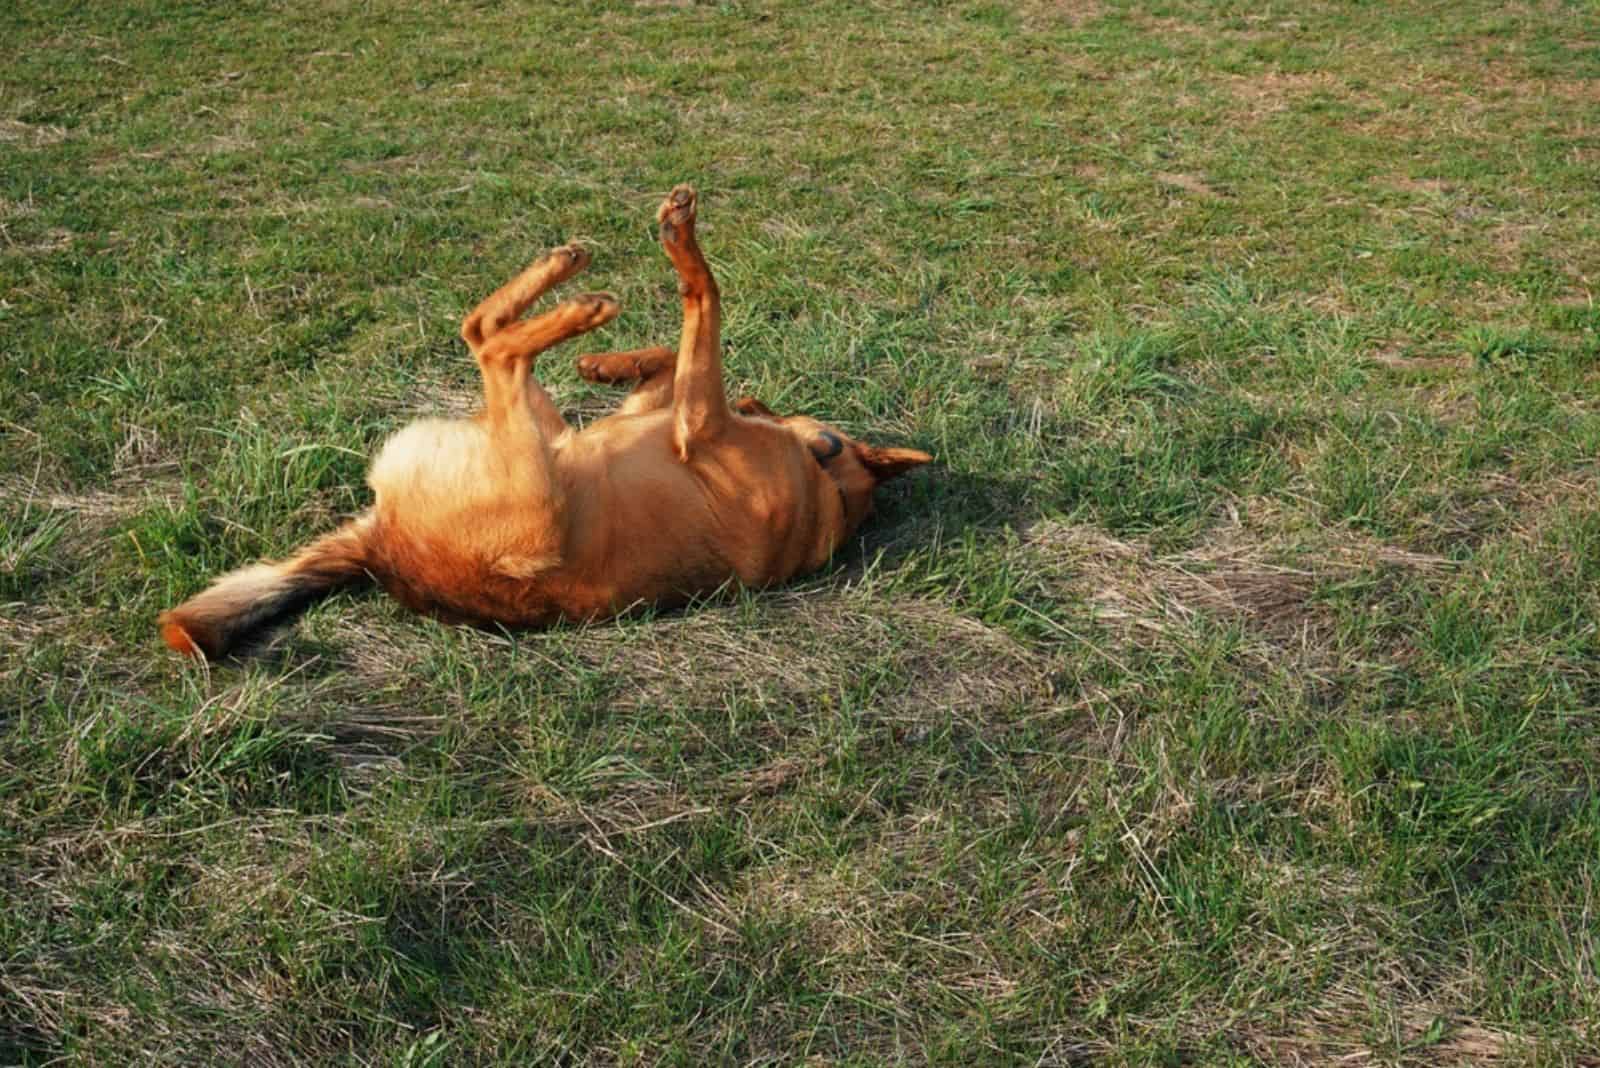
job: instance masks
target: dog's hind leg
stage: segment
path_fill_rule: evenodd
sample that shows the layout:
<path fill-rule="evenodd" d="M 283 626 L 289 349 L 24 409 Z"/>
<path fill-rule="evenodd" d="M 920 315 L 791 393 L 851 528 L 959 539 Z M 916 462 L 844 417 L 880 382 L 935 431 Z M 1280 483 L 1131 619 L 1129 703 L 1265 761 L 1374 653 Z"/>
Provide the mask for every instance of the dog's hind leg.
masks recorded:
<path fill-rule="evenodd" d="M 585 248 L 573 242 L 550 251 L 482 301 L 462 322 L 461 335 L 481 365 L 484 348 L 519 318 L 532 302 L 550 289 L 585 269 L 590 261 L 590 254 Z M 535 386 L 527 392 L 526 403 L 544 434 L 552 439 L 567 428 L 558 410 L 541 388 Z M 533 354 L 567 337 L 570 333 L 556 338 L 527 353 L 530 362 Z"/>
<path fill-rule="evenodd" d="M 683 324 L 673 383 L 674 445 L 681 460 L 687 462 L 695 444 L 713 440 L 721 433 L 730 415 L 723 384 L 720 348 L 720 293 L 695 237 L 696 193 L 689 185 L 679 185 L 669 195 L 657 211 L 661 244 L 678 273 L 684 312 Z"/>
<path fill-rule="evenodd" d="M 530 319 L 518 321 L 500 329 L 475 351 L 484 386 L 485 408 L 481 418 L 504 465 L 506 478 L 515 484 L 507 487 L 515 496 L 559 503 L 550 450 L 553 440 L 568 428 L 550 398 L 529 373 L 534 356 L 550 347 L 608 322 L 620 311 L 616 300 L 608 294 L 585 294 Z"/>
<path fill-rule="evenodd" d="M 640 414 L 667 406 L 672 402 L 674 372 L 678 353 L 663 346 L 628 351 L 585 354 L 577 360 L 576 367 L 581 377 L 595 384 L 621 384 L 636 382 L 636 386 L 618 409 L 618 414 L 631 415 Z"/>
<path fill-rule="evenodd" d="M 520 316 L 532 302 L 548 290 L 582 271 L 590 264 L 589 251 L 574 241 L 553 250 L 530 265 L 484 300 L 463 320 L 461 335 L 475 355 L 484 342 Z"/>

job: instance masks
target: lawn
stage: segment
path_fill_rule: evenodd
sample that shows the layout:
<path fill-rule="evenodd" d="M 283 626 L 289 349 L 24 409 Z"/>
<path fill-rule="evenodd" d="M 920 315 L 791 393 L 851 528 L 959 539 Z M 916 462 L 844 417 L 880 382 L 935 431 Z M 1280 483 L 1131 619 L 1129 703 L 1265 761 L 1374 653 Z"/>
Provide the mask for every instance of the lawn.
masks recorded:
<path fill-rule="evenodd" d="M 1600 7 L 1584 2 L 731 3 L 12 3 L 0 6 L 0 1063 L 497 1064 L 1600 1064 Z M 678 328 L 675 281 L 653 238 L 653 207 L 680 181 L 701 190 L 701 238 L 721 282 L 729 388 L 939 460 L 885 489 L 877 516 L 825 571 L 775 591 L 735 591 L 681 611 L 537 633 L 481 633 L 412 617 L 378 595 L 338 595 L 245 662 L 192 666 L 161 647 L 153 618 L 223 570 L 288 551 L 365 505 L 364 462 L 389 432 L 423 413 L 470 411 L 478 377 L 456 329 L 474 303 L 545 248 L 578 237 L 595 251 L 581 286 L 617 292 L 623 316 L 535 369 L 571 419 L 593 419 L 617 398 L 575 375 L 581 351 L 669 343 Z"/>

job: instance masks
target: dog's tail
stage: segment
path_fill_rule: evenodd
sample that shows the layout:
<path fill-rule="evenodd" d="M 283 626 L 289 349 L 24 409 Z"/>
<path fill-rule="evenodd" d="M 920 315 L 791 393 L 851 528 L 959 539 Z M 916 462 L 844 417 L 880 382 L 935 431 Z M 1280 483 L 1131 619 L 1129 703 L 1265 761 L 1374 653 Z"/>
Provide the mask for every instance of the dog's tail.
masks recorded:
<path fill-rule="evenodd" d="M 335 589 L 367 580 L 375 520 L 370 511 L 321 537 L 284 562 L 256 564 L 224 575 L 205 591 L 158 617 L 163 639 L 173 650 L 188 655 L 219 659 L 275 625 L 286 622 Z"/>

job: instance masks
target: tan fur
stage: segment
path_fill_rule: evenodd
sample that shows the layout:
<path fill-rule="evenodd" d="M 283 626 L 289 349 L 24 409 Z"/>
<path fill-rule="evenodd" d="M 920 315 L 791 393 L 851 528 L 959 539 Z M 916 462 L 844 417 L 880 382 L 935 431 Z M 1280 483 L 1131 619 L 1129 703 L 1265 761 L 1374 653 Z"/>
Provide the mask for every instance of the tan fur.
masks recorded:
<path fill-rule="evenodd" d="M 735 581 L 759 588 L 820 567 L 867 516 L 876 484 L 931 459 L 925 452 L 868 447 L 807 416 L 779 417 L 750 397 L 730 409 L 722 389 L 719 290 L 695 238 L 695 191 L 680 185 L 657 211 L 662 243 L 677 272 L 684 308 L 680 347 L 585 355 L 577 367 L 590 381 L 639 383 L 617 412 L 575 433 L 529 372 L 535 354 L 614 318 L 619 306 L 608 294 L 586 294 L 528 320 L 519 318 L 534 299 L 587 266 L 589 254 L 574 244 L 557 249 L 502 287 L 468 316 L 461 330 L 482 371 L 486 408 L 473 420 L 424 419 L 397 432 L 381 449 L 368 474 L 376 502 L 368 513 L 280 564 L 261 564 L 235 572 L 160 618 L 163 637 L 178 652 L 218 657 L 328 590 L 369 576 L 415 610 L 462 622 L 526 626 L 605 617 L 641 604 L 672 605 Z"/>

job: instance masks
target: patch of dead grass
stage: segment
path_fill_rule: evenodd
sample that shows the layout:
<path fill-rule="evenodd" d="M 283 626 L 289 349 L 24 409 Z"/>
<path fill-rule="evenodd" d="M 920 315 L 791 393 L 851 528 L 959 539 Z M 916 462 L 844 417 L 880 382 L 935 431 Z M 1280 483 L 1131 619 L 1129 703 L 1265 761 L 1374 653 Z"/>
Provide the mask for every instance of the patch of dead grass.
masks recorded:
<path fill-rule="evenodd" d="M 1252 1054 L 1275 1064 L 1307 1068 L 1331 1064 L 1363 1066 L 1405 1063 L 1448 1065 L 1487 1065 L 1522 1059 L 1534 1046 L 1532 1039 L 1472 1022 L 1447 1009 L 1411 998 L 1387 1006 L 1383 1019 L 1376 1019 L 1371 997 L 1363 990 L 1346 985 L 1288 1026 L 1250 1025 L 1237 1030 L 1237 1037 Z M 1375 1037 L 1380 1028 L 1389 1032 L 1381 1042 Z"/>
<path fill-rule="evenodd" d="M 64 127 L 48 124 L 33 124 L 13 119 L 0 119 L 0 143 L 23 149 L 34 149 L 56 145 L 65 140 L 68 134 Z"/>
<path fill-rule="evenodd" d="M 877 1026 L 918 1019 L 944 992 L 959 991 L 976 1003 L 993 1003 L 1039 980 L 1018 945 L 1031 943 L 1048 956 L 1053 942 L 1077 937 L 1077 925 L 1102 922 L 1075 910 L 1070 889 L 1078 864 L 1074 834 L 1055 840 L 1045 854 L 1034 856 L 1035 876 L 984 923 L 967 929 L 949 919 L 979 907 L 963 877 L 948 877 L 949 813 L 915 810 L 892 820 L 845 859 L 821 865 L 807 858 L 786 859 L 749 871 L 729 891 L 706 898 L 725 930 L 754 918 L 778 919 L 798 928 L 812 958 L 841 994 L 883 999 L 886 979 L 893 975 L 894 1001 L 875 1003 Z M 1390 1064 L 1400 1053 L 1426 1054 L 1428 1064 L 1492 1064 L 1516 1057 L 1530 1047 L 1530 1039 L 1469 1016 L 1470 992 L 1452 997 L 1452 983 L 1430 983 L 1425 995 L 1410 963 L 1384 949 L 1403 919 L 1381 899 L 1369 877 L 1353 868 L 1312 867 L 1264 858 L 1248 869 L 1259 924 L 1273 925 L 1267 914 L 1282 907 L 1299 916 L 1288 937 L 1232 939 L 1240 973 L 1283 976 L 1304 973 L 1306 986 L 1323 990 L 1314 1007 L 1282 1012 L 1269 1005 L 1222 1022 L 1200 1010 L 1127 1020 L 1138 1029 L 1169 1033 L 1173 1026 L 1201 1043 L 1221 1036 L 1274 1064 Z M 1098 932 L 1103 954 L 1097 972 L 1075 976 L 1073 996 L 1087 1004 L 1119 995 L 1131 974 L 1150 967 L 1145 942 Z M 1043 1037 L 1051 1048 L 1103 1049 L 1103 1038 L 1088 1024 Z M 1160 887 L 1152 883 L 1138 892 L 1162 899 Z M 930 931 L 928 917 L 943 917 Z M 1302 926 L 1308 912 L 1317 922 Z"/>
<path fill-rule="evenodd" d="M 1336 76 L 1328 72 L 1298 73 L 1275 71 L 1265 71 L 1256 73 L 1229 76 L 1224 83 L 1229 94 L 1242 108 L 1256 118 L 1286 110 L 1301 98 L 1320 91 L 1333 92 L 1353 101 L 1359 97 L 1346 90 Z"/>
<path fill-rule="evenodd" d="M 1033 32 L 1061 27 L 1075 29 L 1104 16 L 1106 12 L 1106 5 L 1098 0 L 1024 0 L 1016 8 L 1022 27 Z"/>
<path fill-rule="evenodd" d="M 0 195 L 0 219 L 17 218 L 35 214 L 38 209 L 35 199 L 31 195 L 25 200 L 14 200 Z"/>
<path fill-rule="evenodd" d="M 1379 180 L 1384 186 L 1397 191 L 1433 195 L 1442 195 L 1451 191 L 1453 187 L 1442 179 L 1418 178 L 1402 175 L 1391 175 Z"/>
<path fill-rule="evenodd" d="M 72 624 L 72 617 L 66 612 L 46 606 L 30 604 L 25 602 L 0 603 L 0 649 L 16 654 L 34 646 L 47 637 L 64 633 Z M 4 666 L 0 668 L 0 679 L 15 671 L 20 671 L 20 657 L 7 655 Z"/>
<path fill-rule="evenodd" d="M 517 641 L 517 668 L 576 691 L 597 675 L 617 679 L 610 714 L 620 717 L 669 709 L 721 708 L 732 700 L 749 709 L 835 709 L 843 700 L 872 710 L 866 723 L 886 742 L 913 743 L 952 721 L 988 731 L 1010 710 L 1041 705 L 1050 695 L 1053 662 L 1005 633 L 929 600 L 887 598 L 856 587 L 766 591 L 748 605 L 712 601 L 638 625 L 610 623 L 525 636 Z M 372 604 L 354 603 L 314 614 L 298 626 L 312 641 L 337 646 L 326 665 L 320 653 L 296 668 L 311 673 L 316 706 L 340 711 L 316 728 L 332 738 L 335 759 L 366 776 L 394 770 L 405 748 L 440 731 L 448 711 L 411 709 L 407 701 L 437 644 L 431 634 L 403 622 L 374 620 Z M 540 822 L 593 834 L 598 842 L 686 819 L 786 792 L 828 760 L 813 724 L 803 716 L 794 732 L 757 717 L 742 730 L 747 739 L 769 737 L 765 760 L 687 785 L 633 763 L 625 755 L 590 770 L 574 790 L 531 779 L 525 788 L 529 814 Z M 463 632 L 464 641 L 500 644 L 506 639 Z M 866 687 L 853 697 L 842 691 Z"/>
<path fill-rule="evenodd" d="M 108 488 L 71 491 L 42 484 L 38 477 L 0 476 L 0 496 L 25 513 L 50 514 L 49 523 L 58 525 L 58 538 L 50 544 L 51 566 L 65 566 L 69 561 L 80 559 L 106 544 L 109 529 L 118 522 L 156 504 L 175 508 L 181 497 L 180 483 L 166 472 L 167 463 L 155 461 L 145 466 L 132 462 Z M 15 567 L 18 561 L 0 559 L 0 568 Z M 124 447 L 136 453 L 139 446 L 126 443 Z"/>
<path fill-rule="evenodd" d="M 1154 175 L 1156 181 L 1163 185 L 1180 190 L 1204 198 L 1213 198 L 1222 195 L 1197 175 L 1183 173 L 1159 172 Z"/>
<path fill-rule="evenodd" d="M 1575 513 L 1589 510 L 1600 497 L 1600 470 L 1581 469 L 1544 478 L 1535 484 L 1528 483 L 1512 474 L 1491 474 L 1484 477 L 1485 494 L 1495 499 L 1504 512 L 1516 517 L 1511 528 L 1512 536 L 1528 543 L 1539 543 L 1546 540 L 1552 527 Z M 1571 565 L 1575 570 L 1579 562 L 1573 561 Z"/>
<path fill-rule="evenodd" d="M 1216 526 L 1200 545 L 1180 553 L 1158 556 L 1146 542 L 1120 540 L 1089 526 L 1049 522 L 1037 523 L 1026 532 L 1026 547 L 1045 563 L 1058 584 L 1090 604 L 1096 618 L 1126 630 L 1158 635 L 1191 626 L 1202 617 L 1242 623 L 1273 644 L 1308 644 L 1332 626 L 1332 616 L 1314 600 L 1319 585 L 1381 566 L 1434 572 L 1451 566 L 1445 558 L 1386 545 L 1346 532 L 1317 544 L 1292 543 L 1233 521 Z"/>
<path fill-rule="evenodd" d="M 1553 79 L 1549 80 L 1532 79 L 1529 83 L 1531 90 L 1536 94 L 1543 91 L 1565 103 L 1596 104 L 1600 102 L 1600 80 Z"/>
<path fill-rule="evenodd" d="M 710 604 L 656 619 L 649 627 L 599 626 L 586 632 L 577 652 L 591 666 L 625 663 L 630 685 L 621 707 L 656 707 L 692 704 L 702 696 L 743 692 L 764 704 L 827 699 L 842 679 L 860 679 L 862 664 L 885 669 L 884 685 L 871 697 L 882 718 L 915 726 L 931 711 L 970 715 L 1015 705 L 1043 688 L 1049 671 L 1036 654 L 1003 632 L 960 615 L 944 605 L 921 599 L 887 599 L 856 589 L 815 588 L 765 592 L 751 613 L 739 606 Z"/>
<path fill-rule="evenodd" d="M 45 486 L 37 474 L 28 478 L 0 475 L 0 496 L 15 510 L 14 515 L 30 532 L 27 536 L 10 538 L 0 549 L 0 575 L 33 574 L 38 587 L 48 592 L 54 579 L 88 565 L 112 545 L 112 530 L 119 522 L 157 503 L 175 507 L 181 493 L 175 478 L 148 476 L 134 467 L 109 488 L 72 491 Z M 0 647 L 11 644 L 19 648 L 55 637 L 65 637 L 74 629 L 72 621 L 42 604 L 17 606 L 17 611 L 0 616 Z M 81 637 L 70 639 L 81 649 L 86 645 Z M 146 550 L 134 539 L 134 547 L 141 554 Z"/>
<path fill-rule="evenodd" d="M 1467 356 L 1433 357 L 1407 355 L 1405 343 L 1398 341 L 1388 341 L 1369 354 L 1369 358 L 1375 363 L 1390 369 L 1401 371 L 1470 371 L 1474 362 Z"/>
<path fill-rule="evenodd" d="M 1209 36 L 1217 32 L 1215 27 L 1173 16 L 1140 15 L 1137 19 L 1139 25 L 1152 35 L 1166 37 L 1175 35 L 1182 36 L 1195 36 L 1204 35 Z"/>
<path fill-rule="evenodd" d="M 932 997 L 941 989 L 960 988 L 981 998 L 998 997 L 1014 991 L 1022 980 L 1012 962 L 990 942 L 994 930 L 1010 931 L 1032 908 L 1061 909 L 1055 886 L 1042 881 L 1036 894 L 1015 895 L 1007 907 L 1007 918 L 982 930 L 907 935 L 924 926 L 919 920 L 935 909 L 958 911 L 972 904 L 973 888 L 965 877 L 945 878 L 939 872 L 949 870 L 950 813 L 944 811 L 918 809 L 886 822 L 875 836 L 845 859 L 828 866 L 804 858 L 787 859 L 750 871 L 722 898 L 720 913 L 733 925 L 751 917 L 779 918 L 803 928 L 842 990 L 862 995 L 882 983 L 886 967 L 904 983 L 901 994 L 912 1002 Z"/>
<path fill-rule="evenodd" d="M 1542 222 L 1502 222 L 1491 228 L 1488 237 L 1498 266 L 1505 270 L 1513 269 L 1522 261 L 1525 244 L 1531 236 L 1544 234 L 1548 229 L 1548 225 Z"/>
<path fill-rule="evenodd" d="M 19 502 L 26 508 L 37 508 L 54 512 L 65 512 L 92 522 L 104 523 L 135 512 L 147 503 L 145 498 L 103 490 L 90 490 L 74 493 L 48 491 L 15 476 L 0 476 L 0 495 Z"/>
<path fill-rule="evenodd" d="M 76 236 L 72 232 L 64 228 L 54 227 L 35 235 L 31 240 L 15 241 L 0 231 L 0 237 L 4 237 L 8 250 L 27 255 L 50 255 L 61 251 L 71 246 Z"/>

